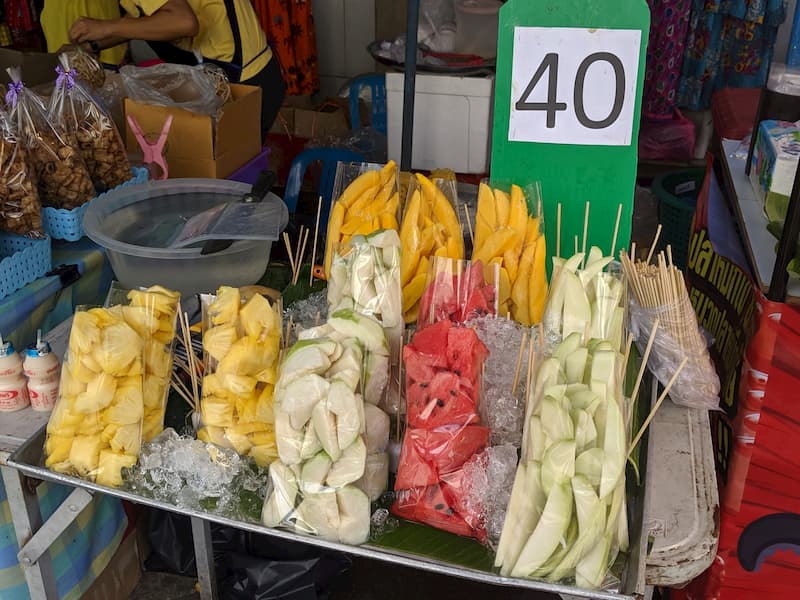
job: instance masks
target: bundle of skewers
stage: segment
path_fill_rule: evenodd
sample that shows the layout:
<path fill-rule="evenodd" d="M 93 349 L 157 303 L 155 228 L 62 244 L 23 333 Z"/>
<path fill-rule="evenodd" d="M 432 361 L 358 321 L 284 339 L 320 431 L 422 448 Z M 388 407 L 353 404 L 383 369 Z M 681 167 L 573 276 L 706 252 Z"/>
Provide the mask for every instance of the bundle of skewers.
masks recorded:
<path fill-rule="evenodd" d="M 635 260 L 630 257 L 636 255 L 635 244 L 631 248 L 631 255 L 621 250 L 620 259 L 632 297 L 630 309 L 631 329 L 641 350 L 646 345 L 645 356 L 649 356 L 652 348 L 651 369 L 662 384 L 672 379 L 674 384 L 671 399 L 678 404 L 695 408 L 715 409 L 718 405 L 719 379 L 708 352 L 706 341 L 698 325 L 681 270 L 673 264 L 671 245 L 653 257 L 656 241 L 661 230 L 660 225 L 646 260 Z M 676 367 L 682 363 L 686 366 L 675 380 Z M 645 336 L 651 331 L 649 339 Z"/>

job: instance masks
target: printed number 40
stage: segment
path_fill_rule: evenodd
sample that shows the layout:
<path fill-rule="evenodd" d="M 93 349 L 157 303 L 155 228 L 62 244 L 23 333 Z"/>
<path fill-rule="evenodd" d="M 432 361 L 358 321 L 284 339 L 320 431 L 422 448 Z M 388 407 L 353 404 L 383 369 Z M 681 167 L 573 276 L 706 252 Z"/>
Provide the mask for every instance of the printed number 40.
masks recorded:
<path fill-rule="evenodd" d="M 580 64 L 575 75 L 573 99 L 575 113 L 579 123 L 588 129 L 603 129 L 612 125 L 619 117 L 623 107 L 625 84 L 625 71 L 620 58 L 610 52 L 596 52 L 586 57 Z M 546 112 L 546 127 L 550 129 L 555 128 L 557 111 L 567 111 L 567 103 L 557 101 L 558 62 L 560 56 L 556 53 L 548 53 L 543 59 L 515 106 L 518 111 L 533 111 L 540 110 Z M 585 81 L 588 69 L 596 62 L 607 62 L 614 71 L 615 83 L 614 102 L 609 114 L 602 120 L 593 120 L 586 114 L 584 102 Z M 547 102 L 528 102 L 531 93 L 547 71 Z"/>

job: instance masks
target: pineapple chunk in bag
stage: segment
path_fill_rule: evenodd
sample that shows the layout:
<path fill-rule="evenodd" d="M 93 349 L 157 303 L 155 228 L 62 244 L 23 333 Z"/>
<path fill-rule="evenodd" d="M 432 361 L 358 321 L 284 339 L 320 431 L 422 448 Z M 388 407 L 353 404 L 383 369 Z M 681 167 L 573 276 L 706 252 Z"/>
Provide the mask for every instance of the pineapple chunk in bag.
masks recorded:
<path fill-rule="evenodd" d="M 237 321 L 240 308 L 241 298 L 240 292 L 238 288 L 223 286 L 217 290 L 216 298 L 209 307 L 209 314 L 212 325 L 233 324 Z"/>
<path fill-rule="evenodd" d="M 203 336 L 203 347 L 208 354 L 217 361 L 222 360 L 229 351 L 231 347 L 238 337 L 236 326 L 232 324 L 213 326 L 205 332 Z"/>
<path fill-rule="evenodd" d="M 109 450 L 101 450 L 99 456 L 96 483 L 110 487 L 117 487 L 121 485 L 123 480 L 121 472 L 123 468 L 129 468 L 136 464 L 137 460 L 137 456 L 128 454 L 120 453 Z"/>
<path fill-rule="evenodd" d="M 94 476 L 98 465 L 100 452 L 106 445 L 101 439 L 99 434 L 92 436 L 78 436 L 74 438 L 69 452 L 68 461 L 78 474 L 83 477 Z"/>

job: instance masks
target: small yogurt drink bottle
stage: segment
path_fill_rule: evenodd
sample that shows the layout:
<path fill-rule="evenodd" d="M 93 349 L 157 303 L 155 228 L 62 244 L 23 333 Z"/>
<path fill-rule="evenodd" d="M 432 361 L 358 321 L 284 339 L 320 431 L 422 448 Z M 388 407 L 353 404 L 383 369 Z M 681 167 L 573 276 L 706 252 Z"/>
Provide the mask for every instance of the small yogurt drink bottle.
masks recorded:
<path fill-rule="evenodd" d="M 60 361 L 47 342 L 41 339 L 40 329 L 37 333 L 37 343 L 26 350 L 23 366 L 23 371 L 27 381 L 27 390 L 31 406 L 35 411 L 51 411 L 55 404 L 58 394 L 60 374 Z"/>
<path fill-rule="evenodd" d="M 22 360 L 10 341 L 4 342 L 0 336 L 0 412 L 11 412 L 21 410 L 29 405 L 29 399 L 27 385 L 23 372 Z"/>

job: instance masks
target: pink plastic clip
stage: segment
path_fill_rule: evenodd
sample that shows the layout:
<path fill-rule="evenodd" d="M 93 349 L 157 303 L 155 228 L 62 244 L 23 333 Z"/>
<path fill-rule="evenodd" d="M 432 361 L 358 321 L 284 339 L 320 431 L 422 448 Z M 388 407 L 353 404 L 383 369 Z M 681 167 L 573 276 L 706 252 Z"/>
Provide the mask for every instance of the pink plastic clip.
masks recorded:
<path fill-rule="evenodd" d="M 128 123 L 143 153 L 143 162 L 146 164 L 155 164 L 159 166 L 161 170 L 161 174 L 152 178 L 161 180 L 168 178 L 168 169 L 164 154 L 164 147 L 170 130 L 173 116 L 168 114 L 158 139 L 155 143 L 148 142 L 137 121 L 132 115 L 128 115 L 127 118 Z"/>

